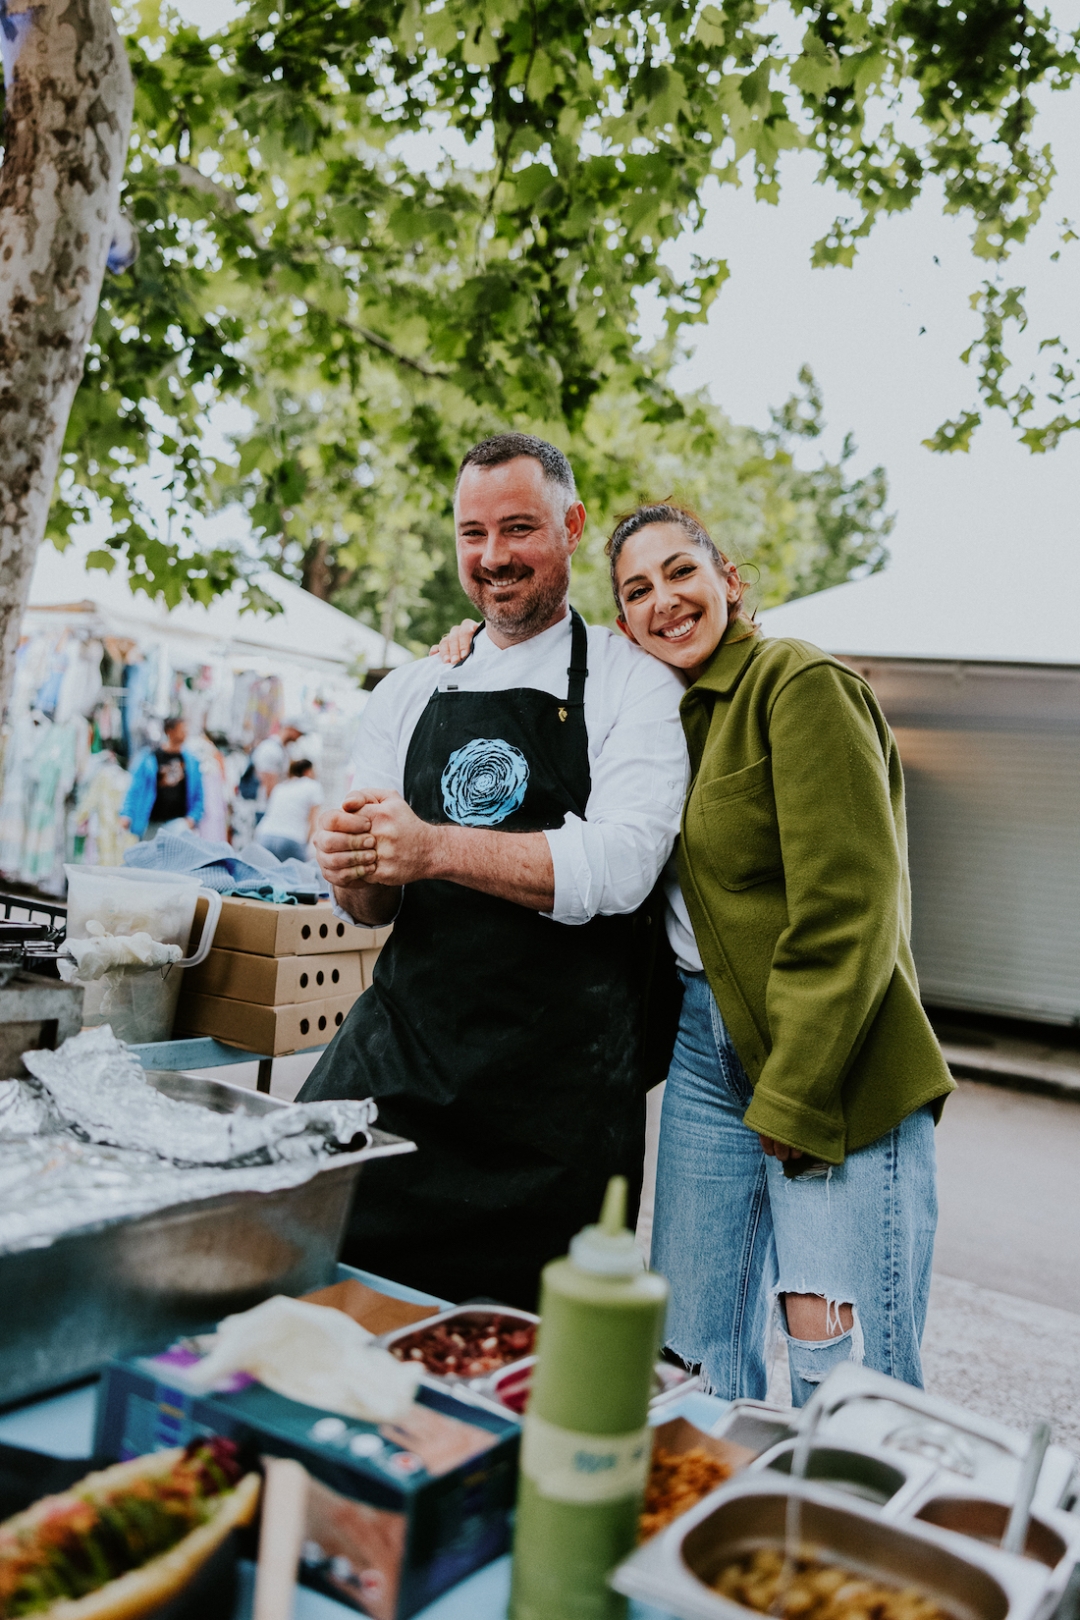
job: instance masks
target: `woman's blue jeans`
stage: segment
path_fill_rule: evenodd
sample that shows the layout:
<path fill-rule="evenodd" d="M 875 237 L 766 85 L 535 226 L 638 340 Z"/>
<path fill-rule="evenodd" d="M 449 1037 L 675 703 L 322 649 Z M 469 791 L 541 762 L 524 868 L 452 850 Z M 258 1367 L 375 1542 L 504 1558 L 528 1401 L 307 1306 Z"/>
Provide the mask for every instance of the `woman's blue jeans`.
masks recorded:
<path fill-rule="evenodd" d="M 780 1161 L 765 1156 L 757 1136 L 741 1122 L 753 1093 L 704 974 L 682 974 L 685 992 L 679 1032 L 663 1099 L 651 1265 L 667 1277 L 672 1291 L 665 1342 L 685 1362 L 700 1366 L 707 1389 L 725 1398 L 766 1396 L 771 1332 L 777 1328 L 787 1341 L 793 1403 L 802 1406 L 836 1363 L 851 1359 L 921 1388 L 920 1343 L 926 1317 L 937 1214 L 933 1120 L 929 1107 L 918 1110 L 876 1142 L 849 1155 L 841 1167 L 816 1166 L 796 1178 L 786 1179 Z M 851 1305 L 854 1324 L 845 1334 L 818 1342 L 791 1339 L 777 1296 L 790 1293 L 821 1296 L 837 1324 L 840 1305 Z"/>

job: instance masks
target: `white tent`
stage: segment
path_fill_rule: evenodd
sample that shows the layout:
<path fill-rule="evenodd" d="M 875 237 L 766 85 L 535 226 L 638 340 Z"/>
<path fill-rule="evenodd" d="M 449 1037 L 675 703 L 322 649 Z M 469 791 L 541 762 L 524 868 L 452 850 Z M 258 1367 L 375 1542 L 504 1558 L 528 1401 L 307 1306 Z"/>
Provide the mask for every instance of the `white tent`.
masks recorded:
<path fill-rule="evenodd" d="M 762 612 L 761 621 L 767 635 L 807 639 L 836 654 L 982 662 L 1080 665 L 1080 537 L 1066 536 L 1066 543 L 1043 548 L 1029 540 L 1009 565 L 981 555 L 976 546 L 955 547 L 931 566 L 900 558 L 884 571 Z"/>
<path fill-rule="evenodd" d="M 110 573 L 86 567 L 85 558 L 91 544 L 75 542 L 62 554 L 46 543 L 39 548 L 29 598 L 26 627 L 29 632 L 52 614 L 100 633 L 152 638 L 166 643 L 174 654 L 188 653 L 195 660 L 203 652 L 243 659 L 249 667 L 277 671 L 279 659 L 304 666 L 314 674 L 343 674 L 361 662 L 369 667 L 393 667 L 411 658 L 407 651 L 281 576 L 268 572 L 259 577 L 260 586 L 282 604 L 282 614 L 241 613 L 242 591 L 239 587 L 205 607 L 187 602 L 172 609 L 131 588 L 123 562 Z"/>

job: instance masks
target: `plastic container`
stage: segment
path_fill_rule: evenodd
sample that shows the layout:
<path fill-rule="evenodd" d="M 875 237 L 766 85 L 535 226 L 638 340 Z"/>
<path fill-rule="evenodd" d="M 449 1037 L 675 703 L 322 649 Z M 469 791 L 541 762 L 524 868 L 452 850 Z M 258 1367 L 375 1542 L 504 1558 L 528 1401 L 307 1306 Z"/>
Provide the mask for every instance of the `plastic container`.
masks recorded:
<path fill-rule="evenodd" d="M 211 948 L 222 904 L 220 893 L 203 888 L 197 876 L 123 868 L 65 865 L 68 887 L 68 939 L 88 938 L 87 923 L 95 920 L 108 935 L 121 936 L 143 932 L 159 943 L 172 944 L 186 952 L 199 896 L 205 896 L 208 907 L 197 952 L 165 968 L 124 967 L 110 970 L 85 985 L 84 1024 L 90 1025 L 110 1024 L 117 1038 L 134 1045 L 170 1039 L 184 968 L 202 963 Z M 64 976 L 75 977 L 72 964 Z"/>
<path fill-rule="evenodd" d="M 664 1278 L 645 1271 L 631 1232 L 625 1228 L 626 1182 L 617 1176 L 609 1184 L 600 1226 L 588 1227 L 574 1239 L 569 1256 L 549 1263 L 542 1276 L 540 1331 L 529 1405 L 525 1412 L 510 1612 L 511 1620 L 614 1620 L 626 1613 L 626 1600 L 611 1589 L 606 1580 L 613 1567 L 633 1549 L 651 1454 L 648 1411 L 668 1292 Z"/>

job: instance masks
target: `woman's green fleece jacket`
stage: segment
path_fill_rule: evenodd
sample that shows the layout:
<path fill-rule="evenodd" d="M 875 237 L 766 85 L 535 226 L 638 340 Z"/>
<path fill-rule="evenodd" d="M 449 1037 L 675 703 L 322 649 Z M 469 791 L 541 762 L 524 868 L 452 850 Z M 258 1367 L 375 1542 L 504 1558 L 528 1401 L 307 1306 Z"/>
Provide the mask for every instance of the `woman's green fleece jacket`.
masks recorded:
<path fill-rule="evenodd" d="M 921 1004 L 910 946 L 910 896 L 902 772 L 897 747 L 870 686 L 855 672 L 807 642 L 765 638 L 745 620 L 736 619 L 680 705 L 693 773 L 678 848 L 680 878 L 708 981 L 755 1092 L 743 1120 L 749 1128 L 831 1163 L 880 1138 L 915 1109 L 935 1102 L 937 1114 L 954 1085 Z"/>

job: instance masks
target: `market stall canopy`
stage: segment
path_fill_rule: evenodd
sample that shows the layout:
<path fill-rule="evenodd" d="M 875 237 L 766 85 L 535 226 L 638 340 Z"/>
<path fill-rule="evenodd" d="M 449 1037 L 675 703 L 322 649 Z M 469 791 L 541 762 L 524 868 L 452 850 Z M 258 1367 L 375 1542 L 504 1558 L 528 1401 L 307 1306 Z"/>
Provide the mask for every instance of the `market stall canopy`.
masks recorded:
<path fill-rule="evenodd" d="M 1069 534 L 1065 542 L 1044 548 L 1026 538 L 1009 568 L 981 556 L 976 546 L 965 546 L 922 568 L 903 558 L 880 573 L 828 589 L 763 612 L 760 617 L 766 635 L 805 639 L 836 655 L 977 662 L 1080 665 L 1080 540 Z"/>
<path fill-rule="evenodd" d="M 27 629 L 48 614 L 63 615 L 71 622 L 85 622 L 99 632 L 143 638 L 148 631 L 173 644 L 186 643 L 196 658 L 202 650 L 254 658 L 283 658 L 338 673 L 362 663 L 368 667 L 396 667 L 412 656 L 402 647 L 272 571 L 259 576 L 258 585 L 282 604 L 282 614 L 241 612 L 242 592 L 239 586 L 205 607 L 187 601 L 171 609 L 131 587 L 122 561 L 111 573 L 87 568 L 85 558 L 92 546 L 75 541 L 62 555 L 46 542 L 39 549 L 28 602 Z"/>

